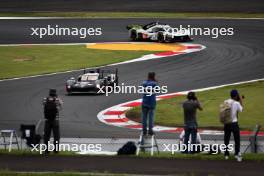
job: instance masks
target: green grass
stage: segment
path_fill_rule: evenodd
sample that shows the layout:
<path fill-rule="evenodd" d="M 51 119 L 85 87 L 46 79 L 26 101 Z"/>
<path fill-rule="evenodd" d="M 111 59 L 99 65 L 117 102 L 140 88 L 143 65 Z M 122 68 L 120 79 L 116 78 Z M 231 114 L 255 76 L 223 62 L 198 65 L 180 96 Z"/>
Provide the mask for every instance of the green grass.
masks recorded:
<path fill-rule="evenodd" d="M 40 153 L 36 151 L 31 151 L 29 148 L 27 149 L 20 150 L 16 149 L 12 149 L 10 153 L 9 151 L 4 149 L 0 149 L 0 158 L 1 156 L 2 155 L 12 155 L 27 156 L 36 155 L 40 156 L 41 155 Z M 80 155 L 73 152 L 67 151 L 63 151 L 61 152 L 60 152 L 56 154 L 55 154 L 52 152 L 51 151 L 49 155 L 60 156 L 75 156 Z"/>
<path fill-rule="evenodd" d="M 143 51 L 118 51 L 104 50 L 88 49 L 83 45 L 32 45 L 30 46 L 0 46 L 0 79 L 27 76 L 31 75 L 51 73 L 56 72 L 76 69 L 99 66 L 110 64 L 133 59 L 137 58 L 141 56 L 151 52 Z"/>
<path fill-rule="evenodd" d="M 153 156 L 149 155 L 151 154 L 147 152 L 145 153 L 140 153 L 139 156 L 133 155 L 127 155 L 127 157 L 132 157 L 151 158 L 159 158 L 178 159 L 187 159 L 206 160 L 224 160 L 224 155 L 222 154 L 209 154 L 205 153 L 189 154 L 176 153 L 164 152 L 156 153 L 155 152 Z M 32 152 L 29 150 L 19 150 L 15 149 L 10 152 L 7 151 L 9 150 L 0 149 L 0 158 L 2 154 L 3 155 L 14 155 L 23 157 L 24 156 L 32 156 L 30 155 L 38 156 L 42 157 L 41 156 L 38 152 Z M 244 160 L 264 161 L 264 153 L 247 153 L 242 155 Z M 82 155 L 77 154 L 74 152 L 61 152 L 57 154 L 55 154 L 51 152 L 48 156 L 61 156 L 59 157 L 68 156 L 75 156 L 77 157 Z M 120 157 L 118 156 L 99 155 L 97 155 L 100 157 Z M 231 154 L 230 159 L 231 160 L 235 160 L 234 156 L 232 155 Z M 88 157 L 91 155 L 83 155 Z"/>
<path fill-rule="evenodd" d="M 177 13 L 155 12 L 104 12 L 22 12 L 20 13 L 0 13 L 0 16 L 5 17 L 67 17 L 88 18 L 130 18 L 128 17 L 135 18 L 176 18 L 197 17 L 222 17 L 243 18 L 262 18 L 264 17 L 264 13 L 217 13 L 213 12 L 209 13 L 201 13 L 203 12 L 195 13 L 191 12 L 181 13 Z"/>
<path fill-rule="evenodd" d="M 18 172 L 8 171 L 3 170 L 2 172 L 0 169 L 0 175 L 3 176 L 104 176 L 102 175 L 109 176 L 122 176 L 126 174 L 118 174 L 104 173 L 93 173 L 75 172 L 38 172 Z"/>
<path fill-rule="evenodd" d="M 218 114 L 219 110 L 219 106 L 225 99 L 229 98 L 229 93 L 231 89 L 238 89 L 241 94 L 245 95 L 244 104 L 244 111 L 239 114 L 239 124 L 242 129 L 252 130 L 256 124 L 264 125 L 264 113 L 263 102 L 264 96 L 263 92 L 264 88 L 264 81 L 260 81 L 258 82 L 226 87 L 208 91 L 201 92 L 197 93 L 197 95 L 204 109 L 204 110 L 198 113 L 198 123 L 200 128 L 222 129 L 223 125 L 219 121 Z M 184 96 L 174 98 L 160 101 L 157 103 L 157 107 L 155 115 L 155 124 L 159 125 L 170 126 L 183 126 L 183 114 L 182 103 L 187 98 Z M 140 122 L 141 111 L 141 107 L 137 107 L 127 112 L 127 117 Z"/>
<path fill-rule="evenodd" d="M 205 160 L 225 160 L 224 155 L 225 154 L 208 154 L 202 153 L 192 154 L 188 154 L 176 153 L 172 154 L 167 152 L 161 152 L 160 154 L 154 153 L 154 155 L 152 157 L 156 158 L 160 158 L 177 159 L 186 159 Z M 244 160 L 255 161 L 259 161 L 263 162 L 264 160 L 264 153 L 256 153 L 258 154 L 252 153 L 247 153 L 242 155 L 243 159 Z M 150 154 L 146 153 L 143 153 L 139 155 L 139 157 L 146 158 L 147 158 L 151 157 Z M 236 160 L 234 156 L 232 155 L 230 155 L 230 160 Z"/>

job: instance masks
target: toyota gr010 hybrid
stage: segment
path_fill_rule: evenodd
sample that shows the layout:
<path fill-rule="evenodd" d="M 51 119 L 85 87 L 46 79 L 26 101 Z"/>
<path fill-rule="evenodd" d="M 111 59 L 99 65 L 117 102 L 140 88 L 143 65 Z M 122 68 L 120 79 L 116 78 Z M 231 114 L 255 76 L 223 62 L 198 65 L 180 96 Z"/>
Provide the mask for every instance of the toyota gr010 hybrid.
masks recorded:
<path fill-rule="evenodd" d="M 84 74 L 80 75 L 77 79 L 73 78 L 73 77 L 66 81 L 66 90 L 69 95 L 73 93 L 97 93 L 101 92 L 98 90 L 103 89 L 104 91 L 106 87 L 111 86 L 118 85 L 118 69 L 112 70 L 98 69 L 94 71 L 90 71 L 86 73 L 86 72 L 84 69 Z"/>
<path fill-rule="evenodd" d="M 155 22 L 142 26 L 144 25 L 131 25 L 127 26 L 127 28 L 129 32 L 129 36 L 132 41 L 149 41 L 168 42 L 183 42 L 192 41 L 192 39 L 189 34 L 190 33 L 186 30 L 178 30 L 175 28 L 173 28 L 169 25 L 156 22 Z"/>

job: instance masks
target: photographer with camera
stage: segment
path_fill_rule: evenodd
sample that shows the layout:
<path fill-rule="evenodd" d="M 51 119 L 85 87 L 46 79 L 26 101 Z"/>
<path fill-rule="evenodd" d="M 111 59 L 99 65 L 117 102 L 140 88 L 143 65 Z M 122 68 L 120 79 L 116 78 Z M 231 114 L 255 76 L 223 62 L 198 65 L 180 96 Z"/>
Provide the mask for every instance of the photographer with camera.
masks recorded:
<path fill-rule="evenodd" d="M 49 92 L 49 96 L 43 99 L 44 115 L 45 119 L 44 134 L 44 142 L 46 145 L 46 147 L 48 147 L 48 143 L 50 139 L 51 133 L 52 130 L 53 132 L 54 142 L 54 146 L 59 145 L 60 136 L 59 123 L 59 112 L 62 108 L 63 101 L 57 96 L 56 89 L 50 89 Z M 45 154 L 48 154 L 49 153 L 48 148 L 45 152 Z M 55 149 L 54 152 L 54 153 L 58 153 L 59 151 Z"/>
<path fill-rule="evenodd" d="M 191 134 L 191 142 L 192 144 L 196 144 L 197 140 L 197 130 L 198 126 L 197 119 L 197 109 L 202 110 L 203 110 L 194 92 L 189 92 L 187 95 L 187 100 L 183 103 L 184 117 L 184 128 L 185 134 L 184 139 L 184 143 L 187 147 L 189 139 L 189 138 Z M 194 153 L 196 151 L 191 151 L 191 153 Z M 185 153 L 188 153 L 188 150 L 186 150 Z"/>
<path fill-rule="evenodd" d="M 238 123 L 238 113 L 243 111 L 243 104 L 242 99 L 245 97 L 241 96 L 243 97 L 240 96 L 238 91 L 234 89 L 230 92 L 230 96 L 231 98 L 227 100 L 225 100 L 225 103 L 228 103 L 230 107 L 230 116 L 231 118 L 230 123 L 225 123 L 224 126 L 224 142 L 227 147 L 230 141 L 231 133 L 233 133 L 235 144 L 235 157 L 239 162 L 243 160 L 242 159 L 240 152 L 240 129 Z M 225 159 L 228 159 L 229 157 L 229 152 L 226 148 L 225 155 Z"/>
<path fill-rule="evenodd" d="M 142 125 L 143 135 L 145 135 L 148 133 L 151 137 L 154 133 L 153 131 L 154 121 L 154 113 L 156 106 L 156 94 L 154 93 L 151 95 L 146 94 L 148 93 L 144 93 L 142 99 Z M 155 77 L 155 72 L 149 72 L 148 75 L 148 79 L 143 82 L 142 86 L 146 89 L 154 89 L 158 86 L 157 81 Z M 148 124 L 147 126 L 147 122 L 148 120 Z M 147 128 L 148 125 L 148 130 Z"/>

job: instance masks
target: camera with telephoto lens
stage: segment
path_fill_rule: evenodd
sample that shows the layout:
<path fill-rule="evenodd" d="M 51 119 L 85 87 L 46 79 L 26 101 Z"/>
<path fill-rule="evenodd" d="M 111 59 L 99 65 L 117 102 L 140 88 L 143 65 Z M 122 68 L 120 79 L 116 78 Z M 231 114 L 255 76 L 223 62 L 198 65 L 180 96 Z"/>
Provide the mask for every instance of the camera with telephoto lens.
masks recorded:
<path fill-rule="evenodd" d="M 243 96 L 242 94 L 241 97 L 239 93 L 236 98 L 237 101 L 241 101 L 240 100 L 245 98 L 244 94 Z"/>
<path fill-rule="evenodd" d="M 197 98 L 194 92 L 189 92 L 187 95 L 187 99 L 195 101 L 197 100 Z"/>

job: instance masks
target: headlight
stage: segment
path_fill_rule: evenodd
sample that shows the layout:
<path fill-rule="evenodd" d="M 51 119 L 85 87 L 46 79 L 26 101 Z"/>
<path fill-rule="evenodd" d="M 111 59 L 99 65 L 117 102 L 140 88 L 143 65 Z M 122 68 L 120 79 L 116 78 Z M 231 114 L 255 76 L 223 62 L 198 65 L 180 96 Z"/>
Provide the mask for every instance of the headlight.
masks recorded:
<path fill-rule="evenodd" d="M 100 84 L 96 84 L 96 88 L 100 88 Z"/>
<path fill-rule="evenodd" d="M 66 87 L 69 89 L 72 87 L 69 85 Z"/>

